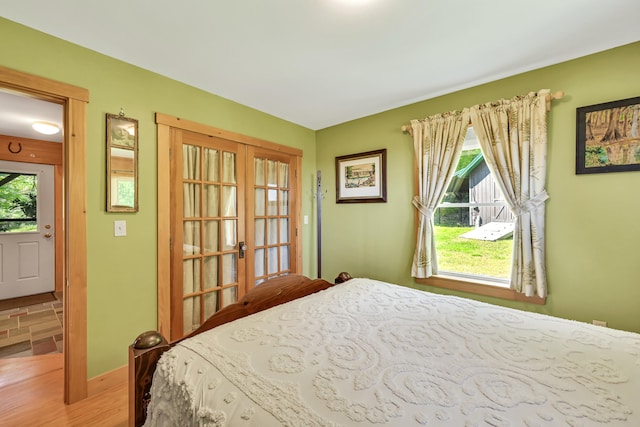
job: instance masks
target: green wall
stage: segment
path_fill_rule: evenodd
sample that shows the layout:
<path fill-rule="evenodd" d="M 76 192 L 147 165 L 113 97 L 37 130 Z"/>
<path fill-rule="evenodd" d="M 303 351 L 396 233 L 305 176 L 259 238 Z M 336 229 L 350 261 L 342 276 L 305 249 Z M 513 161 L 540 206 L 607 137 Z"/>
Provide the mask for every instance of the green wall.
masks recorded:
<path fill-rule="evenodd" d="M 575 175 L 575 132 L 577 107 L 640 96 L 640 42 L 493 82 L 317 131 L 317 166 L 323 173 L 323 186 L 328 192 L 323 204 L 322 276 L 333 279 L 340 271 L 348 271 L 355 276 L 364 276 L 437 292 L 456 294 L 494 303 L 587 322 L 595 319 L 608 321 L 610 327 L 640 332 L 640 172 Z M 453 292 L 431 287 L 416 285 L 410 274 L 414 237 L 414 209 L 411 204 L 413 192 L 413 150 L 411 137 L 401 132 L 400 127 L 414 119 L 542 89 L 564 90 L 565 98 L 553 102 L 548 118 L 549 125 L 547 228 L 547 255 L 549 294 L 545 307 Z M 335 156 L 386 148 L 388 156 L 388 202 L 379 204 L 335 204 Z"/>
<path fill-rule="evenodd" d="M 127 347 L 140 332 L 156 328 L 156 214 L 157 208 L 156 185 L 156 129 L 153 113 L 160 112 L 293 147 L 303 150 L 303 193 L 303 214 L 312 216 L 312 179 L 315 173 L 315 132 L 205 92 L 0 18 L 0 65 L 85 88 L 91 92 L 88 107 L 87 173 L 88 279 L 88 372 L 91 377 L 127 364 Z M 139 119 L 139 212 L 134 214 L 105 213 L 105 113 L 119 113 L 122 107 L 127 116 Z M 315 239 L 312 225 L 303 225 L 303 273 L 315 276 Z M 127 236 L 115 238 L 113 232 L 114 220 L 127 220 Z"/>
<path fill-rule="evenodd" d="M 315 132 L 205 92 L 0 18 L 0 65 L 89 89 L 91 100 L 88 106 L 88 192 L 87 196 L 88 246 L 88 338 L 89 378 L 127 364 L 127 347 L 139 332 L 156 328 L 156 129 L 153 113 L 160 112 L 302 149 L 303 156 L 303 213 L 312 219 L 303 229 L 303 274 L 316 275 L 314 178 L 316 169 L 323 171 L 323 276 L 331 280 L 341 271 L 416 287 L 409 273 L 413 247 L 413 166 L 411 137 L 400 132 L 400 126 L 415 118 L 543 88 L 566 91 L 565 99 L 555 101 L 549 117 L 548 240 L 549 299 L 546 306 L 533 306 L 486 298 L 477 299 L 584 321 L 607 320 L 612 327 L 640 331 L 640 263 L 636 241 L 640 236 L 640 172 L 575 176 L 575 107 L 640 95 L 640 42 L 635 44 L 447 95 Z M 139 119 L 140 145 L 140 212 L 133 214 L 105 213 L 105 113 L 118 113 L 122 107 L 127 116 Z M 381 148 L 388 149 L 388 202 L 383 204 L 339 205 L 335 203 L 335 156 Z M 113 221 L 127 220 L 127 237 L 113 238 Z M 443 290 L 423 287 L 438 293 Z"/>

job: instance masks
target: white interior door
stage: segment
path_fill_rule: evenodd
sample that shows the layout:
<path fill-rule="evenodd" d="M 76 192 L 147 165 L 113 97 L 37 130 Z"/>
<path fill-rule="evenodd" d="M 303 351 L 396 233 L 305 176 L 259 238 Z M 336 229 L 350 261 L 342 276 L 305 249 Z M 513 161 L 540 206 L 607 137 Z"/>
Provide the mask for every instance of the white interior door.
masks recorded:
<path fill-rule="evenodd" d="M 0 161 L 0 300 L 54 291 L 54 255 L 55 251 L 54 208 L 54 166 L 46 165 L 4 161 Z"/>

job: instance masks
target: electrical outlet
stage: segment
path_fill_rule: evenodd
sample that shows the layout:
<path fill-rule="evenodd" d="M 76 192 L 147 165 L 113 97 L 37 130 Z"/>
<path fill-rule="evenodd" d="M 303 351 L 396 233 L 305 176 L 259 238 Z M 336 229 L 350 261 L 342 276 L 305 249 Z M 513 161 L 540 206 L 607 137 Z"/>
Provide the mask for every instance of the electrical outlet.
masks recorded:
<path fill-rule="evenodd" d="M 126 221 L 122 220 L 117 220 L 119 221 L 114 221 L 114 235 L 115 237 L 119 237 L 126 236 Z"/>
<path fill-rule="evenodd" d="M 592 320 L 593 325 L 605 327 L 607 327 L 607 323 L 606 321 L 596 320 Z"/>

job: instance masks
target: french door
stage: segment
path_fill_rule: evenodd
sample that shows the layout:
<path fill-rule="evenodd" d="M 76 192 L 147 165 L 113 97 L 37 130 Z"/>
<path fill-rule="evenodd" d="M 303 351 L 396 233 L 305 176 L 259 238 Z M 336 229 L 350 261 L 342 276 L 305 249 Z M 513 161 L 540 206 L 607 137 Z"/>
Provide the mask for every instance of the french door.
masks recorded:
<path fill-rule="evenodd" d="M 295 191 L 292 178 L 297 172 L 292 156 L 279 154 L 270 150 L 249 147 L 247 157 L 249 165 L 247 172 L 247 210 L 251 226 L 247 227 L 246 235 L 253 261 L 247 267 L 247 274 L 254 286 L 269 278 L 289 273 L 295 269 L 296 258 L 295 235 L 298 232 L 295 219 L 298 210 L 293 203 L 298 197 Z"/>
<path fill-rule="evenodd" d="M 171 248 L 171 339 L 175 340 L 194 330 L 207 318 L 222 308 L 237 301 L 248 290 L 269 278 L 297 272 L 300 267 L 297 240 L 300 210 L 297 183 L 299 157 L 268 148 L 258 147 L 229 139 L 181 129 L 171 129 L 171 196 L 170 200 Z"/>

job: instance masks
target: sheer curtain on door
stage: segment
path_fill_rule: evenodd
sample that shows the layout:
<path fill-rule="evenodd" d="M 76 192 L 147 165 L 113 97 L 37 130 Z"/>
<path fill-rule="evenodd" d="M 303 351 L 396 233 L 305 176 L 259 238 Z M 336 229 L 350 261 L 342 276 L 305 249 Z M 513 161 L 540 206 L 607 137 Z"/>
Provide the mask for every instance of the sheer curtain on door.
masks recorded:
<path fill-rule="evenodd" d="M 217 215 L 221 215 L 223 234 L 221 241 L 221 251 L 228 251 L 222 254 L 222 286 L 230 285 L 238 281 L 238 257 L 236 249 L 237 248 L 238 224 L 237 196 L 238 196 L 236 163 L 237 157 L 235 153 L 223 151 L 222 156 L 222 194 L 221 203 L 222 211 Z M 222 293 L 222 305 L 224 306 L 237 301 L 237 286 L 223 288 Z M 216 301 L 217 306 L 215 310 L 206 312 L 206 318 L 219 309 L 219 305 L 220 301 Z M 215 286 L 220 286 L 217 282 Z"/>
<path fill-rule="evenodd" d="M 183 182 L 183 256 L 200 255 L 201 226 L 199 221 L 191 220 L 200 216 L 200 185 L 192 182 Z M 201 164 L 200 159 L 201 147 L 188 145 L 183 145 L 183 180 L 200 180 Z M 199 290 L 201 271 L 199 258 L 188 258 L 183 261 L 183 295 L 191 294 Z M 198 298 L 188 298 L 183 300 L 183 332 L 192 331 L 194 324 L 199 323 L 200 315 L 200 304 Z"/>
<path fill-rule="evenodd" d="M 284 274 L 289 274 L 291 269 L 290 256 L 291 252 L 290 211 L 290 164 L 281 161 L 258 156 L 254 157 L 254 246 L 255 250 L 254 259 L 254 272 L 255 284 L 258 284 L 269 278 Z"/>
<path fill-rule="evenodd" d="M 219 307 L 219 298 L 217 292 L 200 293 L 219 286 L 220 238 L 220 202 L 221 198 L 220 171 L 220 150 L 184 144 L 183 152 L 183 237 L 183 296 L 192 295 L 183 299 L 183 327 L 185 334 L 201 324 L 201 298 L 204 298 L 205 318 L 217 311 Z M 222 186 L 224 204 L 222 216 L 235 216 L 235 186 Z M 236 221 L 224 219 L 222 224 L 224 236 L 223 249 L 236 247 Z M 224 181 L 235 182 L 235 155 L 231 153 L 224 153 L 223 159 Z M 234 279 L 237 275 L 232 256 L 223 255 L 224 270 L 228 276 L 225 280 Z M 205 203 L 200 203 L 203 196 Z M 204 156 L 201 162 L 202 151 Z"/>

